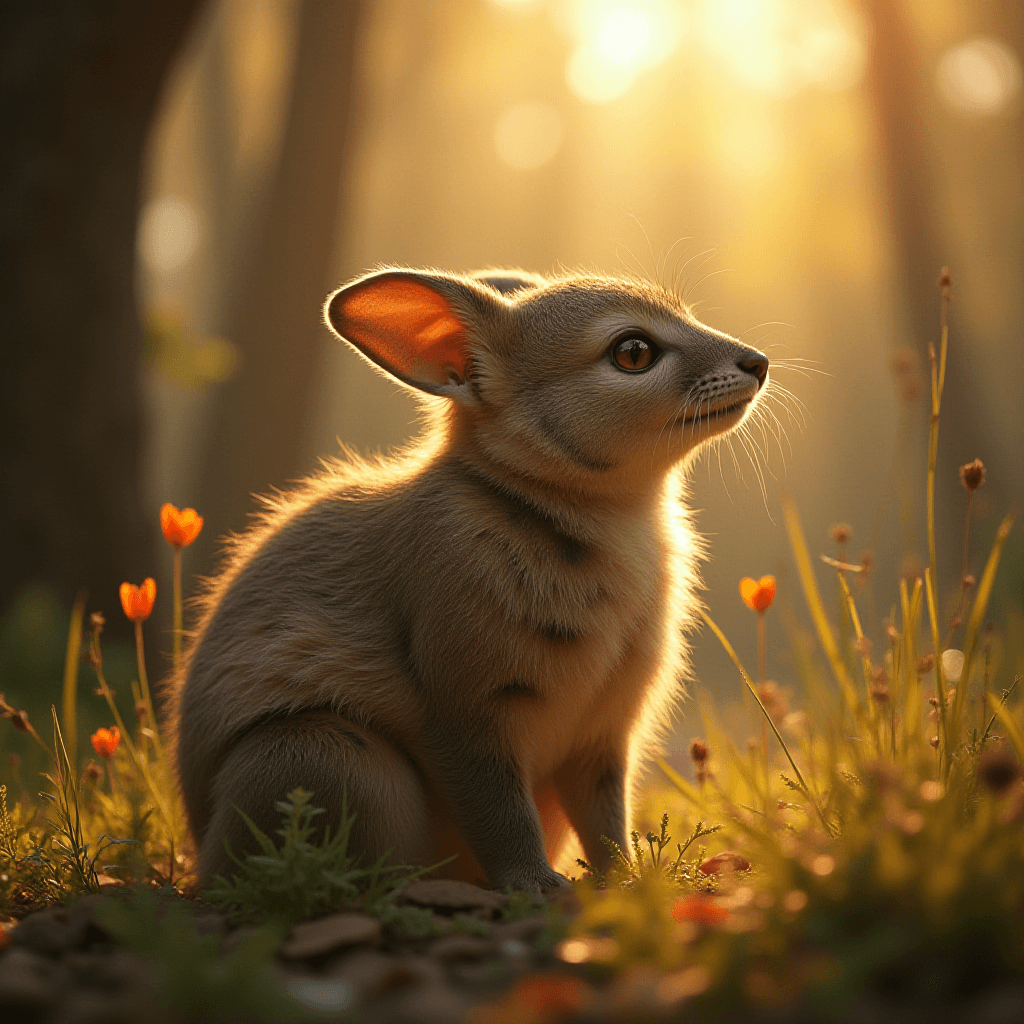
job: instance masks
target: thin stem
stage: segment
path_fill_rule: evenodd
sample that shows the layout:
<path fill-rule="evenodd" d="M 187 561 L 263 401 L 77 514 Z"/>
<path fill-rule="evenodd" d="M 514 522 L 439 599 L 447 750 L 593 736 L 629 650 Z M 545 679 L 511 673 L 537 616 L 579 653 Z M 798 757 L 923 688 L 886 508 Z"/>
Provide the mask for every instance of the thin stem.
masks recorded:
<path fill-rule="evenodd" d="M 759 683 L 763 686 L 766 681 L 766 621 L 764 612 L 758 612 L 758 644 L 759 666 Z"/>
<path fill-rule="evenodd" d="M 930 576 L 929 597 L 934 603 L 936 615 L 940 606 L 937 585 L 937 564 L 935 534 L 935 485 L 941 400 L 944 384 L 948 344 L 947 310 L 949 299 L 948 290 L 943 287 L 940 310 L 941 332 L 940 351 L 937 362 L 934 346 L 929 345 L 929 354 L 931 366 L 931 413 L 929 439 L 926 502 Z M 937 628 L 934 632 L 935 657 L 937 666 L 942 652 L 938 649 L 939 636 Z"/>
<path fill-rule="evenodd" d="M 181 547 L 174 547 L 173 575 L 173 663 L 176 674 L 180 667 L 183 623 L 182 614 L 182 564 Z"/>
<path fill-rule="evenodd" d="M 142 621 L 135 621 L 135 635 L 138 670 L 142 699 L 153 735 L 153 742 L 159 759 L 163 762 L 163 753 L 160 741 L 157 723 L 150 694 L 145 661 Z"/>
<path fill-rule="evenodd" d="M 805 795 L 812 803 L 827 833 L 832 836 L 833 832 L 794 759 L 784 739 L 757 694 L 756 689 L 729 641 L 721 630 L 706 612 L 702 612 L 702 617 L 715 634 L 740 673 L 748 689 L 753 696 L 772 729 L 790 764 Z"/>
<path fill-rule="evenodd" d="M 967 507 L 965 515 L 965 522 L 962 561 L 962 577 L 967 575 L 969 547 L 970 525 L 973 496 L 973 491 L 968 491 Z"/>

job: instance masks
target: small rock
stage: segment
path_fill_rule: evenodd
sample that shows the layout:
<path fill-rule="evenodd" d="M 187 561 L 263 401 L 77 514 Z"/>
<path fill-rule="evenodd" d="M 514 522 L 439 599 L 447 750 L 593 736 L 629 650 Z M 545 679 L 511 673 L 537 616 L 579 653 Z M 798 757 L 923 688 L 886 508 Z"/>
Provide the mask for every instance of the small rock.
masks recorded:
<path fill-rule="evenodd" d="M 220 913 L 213 912 L 211 913 L 198 913 L 193 916 L 192 920 L 197 932 L 201 936 L 215 935 L 219 937 L 225 936 L 229 927 L 226 918 Z"/>
<path fill-rule="evenodd" d="M 347 946 L 379 943 L 381 936 L 382 927 L 379 919 L 367 915 L 352 913 L 341 913 L 298 925 L 293 928 L 278 952 L 285 958 L 295 960 L 319 956 Z"/>
<path fill-rule="evenodd" d="M 493 930 L 494 937 L 498 940 L 515 939 L 528 944 L 536 940 L 545 928 L 546 922 L 544 917 L 537 916 L 495 924 Z"/>
<path fill-rule="evenodd" d="M 454 934 L 443 937 L 432 944 L 428 951 L 428 955 L 439 962 L 446 963 L 471 960 L 479 960 L 494 953 L 494 943 L 484 937 L 467 934 Z"/>
<path fill-rule="evenodd" d="M 37 1014 L 53 1006 L 57 1001 L 64 986 L 55 982 L 66 981 L 66 976 L 49 960 L 26 948 L 14 948 L 5 953 L 0 959 L 0 1019 L 15 1020 L 31 1019 Z M 8 1013 L 20 1015 L 8 1017 Z"/>
<path fill-rule="evenodd" d="M 286 981 L 286 989 L 293 998 L 320 1013 L 335 1014 L 341 1013 L 353 1006 L 356 1000 L 355 986 L 348 979 L 337 977 L 332 978 L 314 977 L 292 977 Z"/>
<path fill-rule="evenodd" d="M 89 927 L 89 920 L 83 915 L 70 915 L 64 908 L 41 910 L 28 916 L 9 932 L 9 937 L 13 946 L 21 947 L 52 956 L 58 956 L 71 949 L 79 947 L 83 942 Z"/>
<path fill-rule="evenodd" d="M 412 986 L 442 983 L 443 974 L 437 963 L 425 957 L 401 957 L 387 954 L 374 950 L 363 950 L 330 964 L 326 971 L 326 977 L 344 979 L 351 982 L 361 999 L 369 999 L 379 995 Z"/>
<path fill-rule="evenodd" d="M 76 989 L 67 994 L 59 1010 L 54 1014 L 54 1018 L 62 1024 L 135 1024 L 140 1020 L 153 1021 L 153 1007 L 133 994 L 109 994 L 88 990 Z"/>
<path fill-rule="evenodd" d="M 371 998 L 381 993 L 415 983 L 418 979 L 418 975 L 402 967 L 396 957 L 373 950 L 362 950 L 328 965 L 326 976 L 345 980 L 352 984 L 359 998 L 364 999 Z"/>
<path fill-rule="evenodd" d="M 397 896 L 396 902 L 409 903 L 432 908 L 445 912 L 483 910 L 493 912 L 499 910 L 508 904 L 508 896 L 492 890 L 486 890 L 472 884 L 460 881 L 439 879 L 437 880 L 417 880 L 404 887 Z"/>
<path fill-rule="evenodd" d="M 446 984 L 434 984 L 410 992 L 397 1001 L 391 1009 L 389 1019 L 396 1024 L 450 1024 L 464 1019 L 469 1007 L 469 998 Z"/>

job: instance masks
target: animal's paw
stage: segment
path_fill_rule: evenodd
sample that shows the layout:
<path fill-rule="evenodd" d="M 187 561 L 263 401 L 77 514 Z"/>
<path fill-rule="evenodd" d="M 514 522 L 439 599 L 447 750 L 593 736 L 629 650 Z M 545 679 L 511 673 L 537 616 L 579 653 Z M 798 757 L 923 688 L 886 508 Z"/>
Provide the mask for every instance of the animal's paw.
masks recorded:
<path fill-rule="evenodd" d="M 528 873 L 524 872 L 516 872 L 495 886 L 498 890 L 510 889 L 517 891 L 544 892 L 552 890 L 572 889 L 571 882 L 564 876 L 548 867 L 537 871 Z"/>

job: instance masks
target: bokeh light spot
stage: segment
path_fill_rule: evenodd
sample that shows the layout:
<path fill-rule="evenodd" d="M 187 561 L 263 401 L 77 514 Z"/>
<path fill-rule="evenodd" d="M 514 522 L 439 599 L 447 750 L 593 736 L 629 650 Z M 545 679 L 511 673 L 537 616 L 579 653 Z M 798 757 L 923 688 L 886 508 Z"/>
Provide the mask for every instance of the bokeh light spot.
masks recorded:
<path fill-rule="evenodd" d="M 622 96 L 633 84 L 642 72 L 663 62 L 677 46 L 682 28 L 682 12 L 676 7 L 658 0 L 620 4 L 609 0 L 577 0 L 561 9 L 563 27 L 576 43 L 566 64 L 566 83 L 579 99 L 596 104 L 608 103 Z"/>
<path fill-rule="evenodd" d="M 549 162 L 556 154 L 561 144 L 563 132 L 561 117 L 552 106 L 541 102 L 529 101 L 510 106 L 499 118 L 494 130 L 494 145 L 501 159 L 513 167 L 523 170 L 530 170 L 538 168 Z"/>
<path fill-rule="evenodd" d="M 201 230 L 200 219 L 193 207 L 186 200 L 173 196 L 165 196 L 153 200 L 146 204 L 140 217 L 137 243 L 140 256 L 148 269 L 157 274 L 173 273 L 188 264 L 198 248 Z"/>
<path fill-rule="evenodd" d="M 939 60 L 937 71 L 937 86 L 942 99 L 954 110 L 972 115 L 993 115 L 1004 109 L 1012 98 L 1020 91 L 1022 83 L 1022 70 L 1019 58 L 1009 47 L 997 39 L 986 37 L 977 37 L 959 44 L 946 51 Z"/>

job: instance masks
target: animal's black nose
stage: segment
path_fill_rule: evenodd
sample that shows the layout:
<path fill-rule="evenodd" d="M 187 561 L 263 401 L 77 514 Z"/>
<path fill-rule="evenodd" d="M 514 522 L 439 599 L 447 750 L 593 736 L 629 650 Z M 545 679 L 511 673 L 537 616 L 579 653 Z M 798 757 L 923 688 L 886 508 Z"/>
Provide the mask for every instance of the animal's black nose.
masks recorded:
<path fill-rule="evenodd" d="M 757 377 L 759 389 L 764 384 L 768 374 L 769 360 L 759 352 L 749 351 L 737 360 L 737 366 L 743 371 Z"/>

